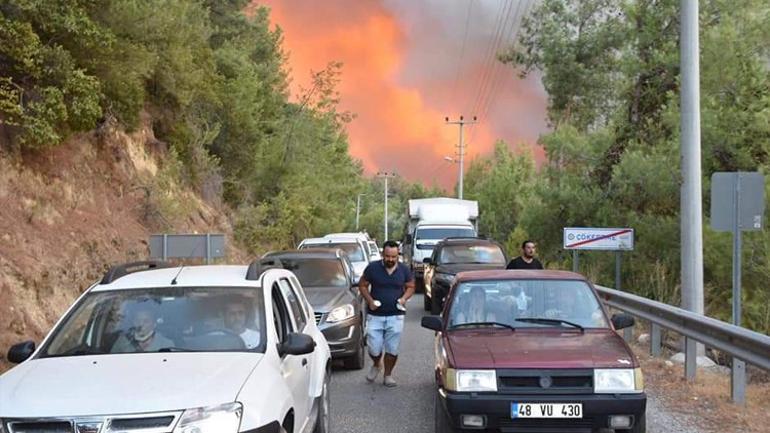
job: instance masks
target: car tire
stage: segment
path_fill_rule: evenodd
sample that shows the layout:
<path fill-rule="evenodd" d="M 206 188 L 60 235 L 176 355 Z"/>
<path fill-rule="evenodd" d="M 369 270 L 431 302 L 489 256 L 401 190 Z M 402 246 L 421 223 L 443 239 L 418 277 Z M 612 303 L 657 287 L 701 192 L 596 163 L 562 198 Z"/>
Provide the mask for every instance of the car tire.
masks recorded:
<path fill-rule="evenodd" d="M 363 334 L 362 334 L 356 351 L 354 355 L 344 359 L 343 364 L 346 369 L 355 370 L 360 370 L 364 368 L 365 364 L 366 351 L 364 345 L 365 347 L 365 339 Z"/>
<path fill-rule="evenodd" d="M 423 307 L 425 311 L 431 311 L 431 299 L 427 294 L 423 294 L 423 298 L 424 302 L 423 303 Z"/>
<path fill-rule="evenodd" d="M 635 423 L 633 428 L 631 429 L 616 430 L 616 433 L 646 433 L 646 413 L 643 413 L 639 419 Z"/>
<path fill-rule="evenodd" d="M 456 433 L 456 430 L 455 430 L 442 407 L 438 394 L 437 390 L 434 394 L 434 429 L 435 433 Z"/>
<path fill-rule="evenodd" d="M 328 375 L 329 373 L 327 370 L 327 376 L 324 382 L 322 393 L 319 399 L 318 406 L 318 411 L 316 419 L 316 424 L 313 433 L 328 433 L 331 431 L 330 424 L 330 407 L 329 384 L 329 379 Z"/>

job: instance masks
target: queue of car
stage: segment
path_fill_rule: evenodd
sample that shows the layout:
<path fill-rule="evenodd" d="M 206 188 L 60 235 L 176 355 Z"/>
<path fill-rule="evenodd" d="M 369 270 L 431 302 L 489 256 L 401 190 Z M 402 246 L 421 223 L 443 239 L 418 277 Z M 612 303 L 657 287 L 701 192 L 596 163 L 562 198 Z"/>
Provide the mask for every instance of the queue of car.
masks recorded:
<path fill-rule="evenodd" d="M 39 346 L 27 341 L 11 347 L 7 359 L 21 364 L 0 377 L 0 433 L 207 433 L 330 432 L 329 381 L 332 359 L 340 359 L 346 368 L 360 369 L 364 367 L 366 309 L 356 284 L 368 262 L 381 259 L 376 243 L 364 233 L 337 233 L 302 241 L 297 250 L 270 252 L 246 266 L 172 266 L 164 262 L 137 262 L 113 267 L 78 299 Z M 640 364 L 617 331 L 634 323 L 629 315 L 608 315 L 589 280 L 572 272 L 504 270 L 507 258 L 500 244 L 478 237 L 445 238 L 436 244 L 431 257 L 425 259 L 425 308 L 434 315 L 422 317 L 422 326 L 435 332 L 434 349 L 435 364 L 434 420 L 436 433 L 479 431 L 502 432 L 546 431 L 571 432 L 605 429 L 637 433 L 646 432 L 646 398 Z"/>

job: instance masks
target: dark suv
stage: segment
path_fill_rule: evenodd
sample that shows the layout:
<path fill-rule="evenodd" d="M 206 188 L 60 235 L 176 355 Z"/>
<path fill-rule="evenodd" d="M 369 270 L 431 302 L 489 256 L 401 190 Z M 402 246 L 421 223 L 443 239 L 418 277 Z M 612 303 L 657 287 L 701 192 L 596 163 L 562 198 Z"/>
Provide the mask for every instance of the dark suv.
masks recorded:
<path fill-rule="evenodd" d="M 423 317 L 422 326 L 437 332 L 435 341 L 436 367 L 435 420 L 437 433 L 476 430 L 494 432 L 593 432 L 603 429 L 637 433 L 644 433 L 646 428 L 646 400 L 641 369 L 638 361 L 626 343 L 615 331 L 633 324 L 633 317 L 618 314 L 609 319 L 590 282 L 578 274 L 561 271 L 506 270 L 459 273 L 453 285 L 441 316 Z"/>
<path fill-rule="evenodd" d="M 498 243 L 482 238 L 457 237 L 444 239 L 437 244 L 431 257 L 424 260 L 425 265 L 424 278 L 425 287 L 424 304 L 424 309 L 438 315 L 443 306 L 443 301 L 456 274 L 463 271 L 505 269 L 507 262 L 506 256 L 502 248 Z"/>
<path fill-rule="evenodd" d="M 343 359 L 346 368 L 355 369 L 363 368 L 365 360 L 365 344 L 363 299 L 354 283 L 354 272 L 353 267 L 346 253 L 340 249 L 313 248 L 309 249 L 267 253 L 261 260 L 264 265 L 278 266 L 291 271 L 296 275 L 305 291 L 306 296 L 314 311 L 316 323 L 328 342 L 333 359 Z"/>

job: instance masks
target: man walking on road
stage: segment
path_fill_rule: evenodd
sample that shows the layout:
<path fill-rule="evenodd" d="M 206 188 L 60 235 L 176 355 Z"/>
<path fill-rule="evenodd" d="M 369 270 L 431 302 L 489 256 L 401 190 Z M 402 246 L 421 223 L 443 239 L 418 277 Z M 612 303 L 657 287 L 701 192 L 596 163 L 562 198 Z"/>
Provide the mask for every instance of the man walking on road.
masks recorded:
<path fill-rule="evenodd" d="M 534 242 L 530 240 L 527 240 L 522 243 L 522 255 L 510 261 L 506 267 L 506 269 L 544 269 L 541 263 L 538 259 L 534 257 L 536 248 Z"/>
<path fill-rule="evenodd" d="M 384 353 L 384 385 L 390 387 L 396 387 L 396 382 L 391 375 L 397 360 L 401 334 L 404 326 L 405 304 L 414 293 L 415 287 L 414 276 L 407 266 L 398 262 L 398 245 L 393 241 L 386 241 L 383 246 L 383 259 L 369 264 L 365 270 L 359 282 L 359 288 L 360 292 L 368 304 L 368 311 L 366 327 L 368 348 L 370 356 L 374 364 L 366 377 L 367 381 L 371 382 L 375 381 L 383 367 L 383 351 Z"/>

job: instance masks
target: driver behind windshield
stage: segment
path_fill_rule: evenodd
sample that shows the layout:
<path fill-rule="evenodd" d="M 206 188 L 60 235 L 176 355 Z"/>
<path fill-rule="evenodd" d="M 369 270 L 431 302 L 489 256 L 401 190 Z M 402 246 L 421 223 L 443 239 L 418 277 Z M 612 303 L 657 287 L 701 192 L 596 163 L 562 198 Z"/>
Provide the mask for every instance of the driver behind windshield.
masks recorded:
<path fill-rule="evenodd" d="M 238 299 L 232 299 L 226 304 L 224 314 L 224 324 L 227 329 L 239 335 L 243 341 L 247 349 L 252 349 L 258 347 L 260 343 L 260 332 L 247 327 L 249 315 L 247 305 L 249 301 Z"/>
<path fill-rule="evenodd" d="M 470 292 L 461 298 L 460 311 L 455 318 L 454 323 L 458 325 L 466 323 L 472 323 L 495 322 L 496 318 L 494 312 L 489 312 L 487 307 L 486 292 L 484 288 L 480 287 L 473 287 Z"/>
<path fill-rule="evenodd" d="M 126 333 L 122 333 L 110 350 L 114 353 L 137 352 L 154 352 L 167 347 L 173 347 L 174 343 L 169 339 L 160 334 L 156 329 L 158 316 L 155 308 L 148 304 L 139 304 L 134 311 L 130 322 L 131 326 Z"/>

